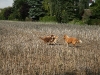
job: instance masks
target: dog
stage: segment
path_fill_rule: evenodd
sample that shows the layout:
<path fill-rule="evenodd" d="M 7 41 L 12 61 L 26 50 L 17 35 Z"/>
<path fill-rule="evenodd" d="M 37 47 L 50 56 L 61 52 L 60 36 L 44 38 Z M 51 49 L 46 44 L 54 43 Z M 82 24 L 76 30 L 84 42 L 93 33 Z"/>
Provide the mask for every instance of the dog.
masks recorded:
<path fill-rule="evenodd" d="M 55 44 L 57 40 L 58 36 L 52 35 L 51 36 L 39 37 L 41 39 L 46 43 L 53 44 Z"/>
<path fill-rule="evenodd" d="M 70 37 L 66 35 L 64 35 L 64 39 L 67 44 L 71 44 L 70 43 L 74 45 L 72 46 L 75 46 L 77 42 L 78 43 L 82 43 L 82 41 L 74 37 Z"/>

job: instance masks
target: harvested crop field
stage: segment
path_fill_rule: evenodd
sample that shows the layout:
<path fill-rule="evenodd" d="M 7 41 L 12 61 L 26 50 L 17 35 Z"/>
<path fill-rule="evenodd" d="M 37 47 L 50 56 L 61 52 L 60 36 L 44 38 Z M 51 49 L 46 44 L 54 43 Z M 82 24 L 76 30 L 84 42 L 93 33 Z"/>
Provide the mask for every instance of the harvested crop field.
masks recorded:
<path fill-rule="evenodd" d="M 100 75 L 100 26 L 93 26 L 83 25 L 85 26 L 77 25 L 71 25 L 54 23 L 50 23 L 32 22 L 28 22 L 10 21 L 0 21 L 0 75 Z M 68 47 L 63 38 L 64 34 L 66 34 L 70 36 L 78 38 L 82 40 L 82 44 L 77 44 L 77 46 L 76 47 L 72 47 L 74 46 L 70 44 Z M 58 36 L 57 43 L 54 45 L 45 44 L 41 39 L 38 38 L 41 36 L 47 36 L 52 34 Z"/>

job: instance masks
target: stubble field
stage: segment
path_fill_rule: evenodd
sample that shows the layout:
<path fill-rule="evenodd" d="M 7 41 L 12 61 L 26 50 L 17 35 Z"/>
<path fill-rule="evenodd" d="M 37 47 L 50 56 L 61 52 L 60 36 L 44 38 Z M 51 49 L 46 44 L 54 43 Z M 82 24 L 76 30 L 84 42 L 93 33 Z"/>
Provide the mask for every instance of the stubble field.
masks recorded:
<path fill-rule="evenodd" d="M 28 22 L 10 21 L 0 21 L 0 75 L 100 75 L 100 26 L 90 26 L 86 25 L 82 26 L 78 25 L 71 25 L 54 23 L 50 23 L 32 22 Z M 67 46 L 63 39 L 64 34 L 78 38 L 82 40 L 84 42 L 81 44 L 77 44 L 76 48 L 71 45 Z M 56 35 L 58 36 L 57 43 L 54 45 L 50 45 L 46 44 L 40 39 L 38 38 L 41 36 L 47 36 L 52 34 Z"/>

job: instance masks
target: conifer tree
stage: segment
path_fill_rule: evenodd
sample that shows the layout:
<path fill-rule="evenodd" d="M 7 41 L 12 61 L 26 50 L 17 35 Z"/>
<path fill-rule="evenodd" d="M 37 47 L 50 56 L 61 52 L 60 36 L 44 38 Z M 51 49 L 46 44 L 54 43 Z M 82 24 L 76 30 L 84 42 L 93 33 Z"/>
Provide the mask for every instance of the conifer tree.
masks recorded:
<path fill-rule="evenodd" d="M 42 0 L 28 0 L 28 4 L 31 6 L 29 10 L 29 16 L 33 18 L 35 18 L 35 20 L 39 20 L 39 17 L 43 16 L 45 13 L 44 8 L 43 10 Z"/>

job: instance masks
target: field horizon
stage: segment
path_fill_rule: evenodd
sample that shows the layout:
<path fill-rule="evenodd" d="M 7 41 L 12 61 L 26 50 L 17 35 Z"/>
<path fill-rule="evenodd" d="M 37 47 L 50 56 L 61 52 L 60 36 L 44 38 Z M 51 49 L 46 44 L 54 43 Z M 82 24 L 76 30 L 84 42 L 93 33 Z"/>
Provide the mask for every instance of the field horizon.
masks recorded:
<path fill-rule="evenodd" d="M 56 23 L 52 23 L 34 22 L 30 22 L 12 21 L 0 21 L 0 75 L 100 75 L 100 26 L 76 25 L 72 25 Z M 82 44 L 77 44 L 77 46 L 76 47 L 72 47 L 74 46 L 70 44 L 69 46 L 64 42 L 63 37 L 65 34 L 71 37 L 75 37 L 80 39 L 82 40 Z M 44 37 L 45 36 L 51 35 L 52 34 L 58 36 L 57 43 L 54 45 L 50 45 L 46 44 L 40 39 L 39 38 L 40 36 Z"/>

